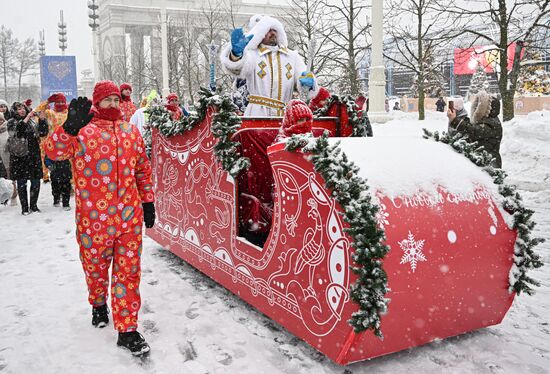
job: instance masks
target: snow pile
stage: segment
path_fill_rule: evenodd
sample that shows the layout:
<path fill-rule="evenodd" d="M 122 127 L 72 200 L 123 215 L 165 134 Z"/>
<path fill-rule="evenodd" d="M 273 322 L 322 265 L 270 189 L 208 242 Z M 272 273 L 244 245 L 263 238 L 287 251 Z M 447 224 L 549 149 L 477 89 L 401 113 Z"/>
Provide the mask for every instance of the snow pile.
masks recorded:
<path fill-rule="evenodd" d="M 527 117 L 517 117 L 503 125 L 503 140 L 501 146 L 501 154 L 503 158 L 503 167 L 509 175 L 509 182 L 516 184 L 521 189 L 533 192 L 546 191 L 550 185 L 550 111 L 538 111 L 529 114 Z M 547 196 L 550 198 L 550 194 L 547 190 Z"/>
<path fill-rule="evenodd" d="M 481 170 L 463 156 L 454 151 L 447 145 L 419 138 L 407 137 L 376 137 L 374 138 L 340 138 L 342 151 L 360 168 L 359 175 L 366 180 L 372 191 L 380 191 L 391 198 L 405 195 L 409 196 L 423 192 L 435 199 L 439 195 L 438 188 L 442 187 L 450 193 L 465 197 L 471 196 L 479 186 L 484 186 L 493 197 L 498 197 L 499 193 L 490 176 Z"/>

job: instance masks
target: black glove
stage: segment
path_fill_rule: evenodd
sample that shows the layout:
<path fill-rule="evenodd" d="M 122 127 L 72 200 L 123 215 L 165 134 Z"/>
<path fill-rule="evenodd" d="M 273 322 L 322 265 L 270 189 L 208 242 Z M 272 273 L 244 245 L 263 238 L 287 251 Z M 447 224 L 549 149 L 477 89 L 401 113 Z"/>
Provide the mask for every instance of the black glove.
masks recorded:
<path fill-rule="evenodd" d="M 155 211 L 154 203 L 152 202 L 144 202 L 146 203 L 142 203 L 144 217 L 145 227 L 148 228 L 152 228 L 154 225 L 156 216 Z"/>
<path fill-rule="evenodd" d="M 78 97 L 78 99 L 72 99 L 69 106 L 68 111 L 67 119 L 63 125 L 64 131 L 70 135 L 74 136 L 78 135 L 79 131 L 90 122 L 93 117 L 93 113 L 90 113 L 90 111 L 92 104 L 86 97 Z"/>

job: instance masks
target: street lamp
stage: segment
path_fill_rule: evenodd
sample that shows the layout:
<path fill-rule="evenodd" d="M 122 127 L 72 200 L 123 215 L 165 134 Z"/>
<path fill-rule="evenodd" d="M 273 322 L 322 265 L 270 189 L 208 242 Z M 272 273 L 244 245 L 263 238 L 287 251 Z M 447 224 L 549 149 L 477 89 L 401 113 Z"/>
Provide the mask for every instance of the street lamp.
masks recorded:
<path fill-rule="evenodd" d="M 39 42 L 38 40 L 39 54 L 40 56 L 44 56 L 45 54 L 45 35 L 44 30 L 40 30 L 42 31 L 39 31 Z"/>
<path fill-rule="evenodd" d="M 99 72 L 98 54 L 98 50 L 97 45 L 99 25 L 98 21 L 99 17 L 98 12 L 99 5 L 98 5 L 96 0 L 88 0 L 88 17 L 89 19 L 88 24 L 92 30 L 92 52 L 94 67 L 94 77 L 95 81 L 99 81 L 100 70 Z"/>
<path fill-rule="evenodd" d="M 63 57 L 65 55 L 65 51 L 67 47 L 67 26 L 63 18 L 63 10 L 60 10 L 60 21 L 58 24 L 58 32 L 59 48 L 61 49 Z"/>

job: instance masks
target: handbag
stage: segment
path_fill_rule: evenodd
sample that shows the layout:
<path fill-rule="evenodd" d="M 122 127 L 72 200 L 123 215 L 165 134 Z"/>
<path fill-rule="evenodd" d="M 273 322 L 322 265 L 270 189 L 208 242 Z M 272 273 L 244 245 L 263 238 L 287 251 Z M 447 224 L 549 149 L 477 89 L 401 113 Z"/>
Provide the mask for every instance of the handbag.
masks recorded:
<path fill-rule="evenodd" d="M 10 135 L 7 140 L 6 147 L 11 156 L 20 157 L 26 157 L 29 153 L 28 142 L 27 138 L 19 138 L 14 135 Z"/>

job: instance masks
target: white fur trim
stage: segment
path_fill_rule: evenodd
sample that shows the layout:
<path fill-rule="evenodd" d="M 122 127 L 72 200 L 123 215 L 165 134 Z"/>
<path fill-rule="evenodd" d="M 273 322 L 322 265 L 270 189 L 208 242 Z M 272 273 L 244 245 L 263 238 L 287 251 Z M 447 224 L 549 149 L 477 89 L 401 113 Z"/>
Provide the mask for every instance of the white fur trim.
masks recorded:
<path fill-rule="evenodd" d="M 231 61 L 230 57 L 231 49 L 231 44 L 227 43 L 222 49 L 220 54 L 220 58 L 221 64 L 224 70 L 228 73 L 235 76 L 239 76 L 241 74 L 246 58 L 246 53 L 240 60 L 236 61 Z"/>
<path fill-rule="evenodd" d="M 278 43 L 279 47 L 287 47 L 288 45 L 287 35 L 281 22 L 274 18 L 269 16 L 262 16 L 248 32 L 246 35 L 253 35 L 253 37 L 245 49 L 256 49 L 269 31 L 271 29 L 277 30 Z M 250 24 L 254 24 L 253 23 L 258 15 L 251 17 Z"/>
<path fill-rule="evenodd" d="M 248 30 L 250 30 L 266 15 L 261 14 L 258 14 L 254 15 L 250 18 L 248 26 Z"/>

